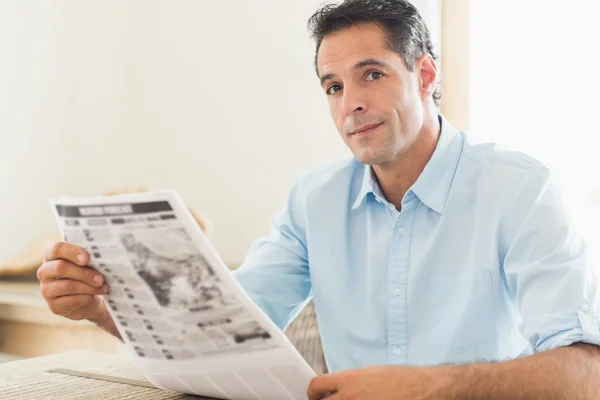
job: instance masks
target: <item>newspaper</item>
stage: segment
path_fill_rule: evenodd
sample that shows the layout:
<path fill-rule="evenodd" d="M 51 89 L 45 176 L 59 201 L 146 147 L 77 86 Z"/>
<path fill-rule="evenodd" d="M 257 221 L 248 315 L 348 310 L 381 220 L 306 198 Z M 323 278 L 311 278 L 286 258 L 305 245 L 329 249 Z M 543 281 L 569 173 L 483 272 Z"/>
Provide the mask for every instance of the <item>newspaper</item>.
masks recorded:
<path fill-rule="evenodd" d="M 149 381 L 163 389 L 223 399 L 295 400 L 306 399 L 306 390 L 315 373 L 283 333 L 246 294 L 212 246 L 179 195 L 174 190 L 88 198 L 62 197 L 51 202 L 64 241 L 80 246 L 90 254 L 90 265 L 103 274 L 110 290 L 104 299 L 122 337 Z"/>

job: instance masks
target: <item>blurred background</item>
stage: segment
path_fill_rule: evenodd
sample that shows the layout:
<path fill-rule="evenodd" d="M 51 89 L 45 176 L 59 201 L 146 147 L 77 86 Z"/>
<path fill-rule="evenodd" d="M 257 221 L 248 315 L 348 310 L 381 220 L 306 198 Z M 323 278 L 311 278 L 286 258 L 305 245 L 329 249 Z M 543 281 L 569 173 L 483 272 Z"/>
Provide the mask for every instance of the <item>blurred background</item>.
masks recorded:
<path fill-rule="evenodd" d="M 57 232 L 48 201 L 57 196 L 94 196 L 110 191 L 142 187 L 150 190 L 171 188 L 180 192 L 188 204 L 211 223 L 211 241 L 229 266 L 239 266 L 253 240 L 269 231 L 269 218 L 282 205 L 297 174 L 317 164 L 349 155 L 329 116 L 327 102 L 313 69 L 314 46 L 305 24 L 322 0 L 191 1 L 129 0 L 0 0 L 0 247 L 0 266 L 35 255 L 35 244 Z M 595 258 L 600 246 L 600 158 L 596 153 L 600 85 L 597 74 L 599 24 L 593 20 L 599 8 L 596 1 L 574 0 L 567 3 L 536 0 L 414 0 L 430 27 L 441 68 L 443 93 L 441 111 L 455 127 L 538 157 L 560 175 L 570 207 L 588 238 Z M 63 345 L 27 346 L 5 339 L 20 329 L 42 329 L 40 321 L 75 332 L 75 327 L 46 314 L 35 290 L 7 282 L 0 289 L 0 318 L 24 319 L 25 328 L 0 322 L 0 351 L 30 356 L 64 349 Z"/>

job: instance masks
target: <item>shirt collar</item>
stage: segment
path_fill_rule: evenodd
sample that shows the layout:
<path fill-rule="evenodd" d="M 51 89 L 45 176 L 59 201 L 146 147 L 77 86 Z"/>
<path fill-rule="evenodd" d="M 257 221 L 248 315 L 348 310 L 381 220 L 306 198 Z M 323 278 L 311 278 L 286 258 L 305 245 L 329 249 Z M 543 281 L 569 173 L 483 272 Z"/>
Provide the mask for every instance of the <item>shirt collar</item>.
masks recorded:
<path fill-rule="evenodd" d="M 373 193 L 376 198 L 384 199 L 384 196 L 378 183 L 376 175 L 374 171 L 370 165 L 364 165 L 364 170 L 362 184 L 359 192 L 356 198 L 354 203 L 351 208 L 353 210 L 359 207 L 363 200 L 369 193 Z"/>
<path fill-rule="evenodd" d="M 410 189 L 407 195 L 412 191 L 424 204 L 439 214 L 443 213 L 444 208 L 462 151 L 462 141 L 458 133 L 444 117 L 440 115 L 441 131 L 435 150 L 420 176 Z M 383 200 L 384 196 L 378 183 L 376 175 L 370 165 L 364 165 L 364 173 L 361 187 L 351 209 L 353 210 L 359 207 L 365 197 L 370 193 Z"/>

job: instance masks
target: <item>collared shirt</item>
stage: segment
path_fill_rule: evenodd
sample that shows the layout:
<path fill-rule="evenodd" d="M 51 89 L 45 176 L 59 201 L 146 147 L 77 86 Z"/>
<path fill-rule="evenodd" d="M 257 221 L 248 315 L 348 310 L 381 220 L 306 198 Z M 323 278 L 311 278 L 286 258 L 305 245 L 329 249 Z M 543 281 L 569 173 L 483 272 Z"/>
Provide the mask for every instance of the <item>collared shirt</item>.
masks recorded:
<path fill-rule="evenodd" d="M 292 187 L 285 207 L 273 217 L 271 234 L 254 242 L 243 265 L 234 272 L 242 287 L 282 330 L 313 297 L 328 369 L 333 371 L 388 364 L 417 366 L 506 360 L 579 342 L 600 345 L 599 314 L 594 304 L 599 295 L 598 283 L 589 264 L 585 241 L 574 227 L 563 204 L 560 189 L 546 167 L 529 156 L 499 148 L 493 144 L 474 144 L 464 132 L 458 132 L 441 116 L 442 127 L 436 149 L 417 181 L 404 196 L 400 213 L 384 197 L 371 168 L 352 159 L 330 163 L 303 174 Z"/>

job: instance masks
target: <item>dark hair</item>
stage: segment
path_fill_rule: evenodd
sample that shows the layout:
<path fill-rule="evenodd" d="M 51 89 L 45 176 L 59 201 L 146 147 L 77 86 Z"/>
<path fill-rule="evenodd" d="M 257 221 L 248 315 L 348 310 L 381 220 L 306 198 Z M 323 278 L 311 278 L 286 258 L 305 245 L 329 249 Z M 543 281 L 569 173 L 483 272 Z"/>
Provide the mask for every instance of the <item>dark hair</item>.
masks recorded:
<path fill-rule="evenodd" d="M 436 61 L 437 57 L 433 52 L 433 46 L 428 28 L 417 9 L 408 0 L 346 0 L 340 4 L 329 3 L 322 6 L 312 15 L 308 22 L 309 29 L 316 42 L 316 49 L 314 63 L 318 74 L 317 61 L 317 55 L 323 39 L 326 35 L 331 34 L 358 24 L 371 22 L 379 25 L 386 35 L 388 47 L 400 55 L 404 61 L 409 71 L 413 71 L 417 61 L 423 54 L 429 53 Z M 433 98 L 437 105 L 441 97 L 438 84 L 433 94 Z"/>

